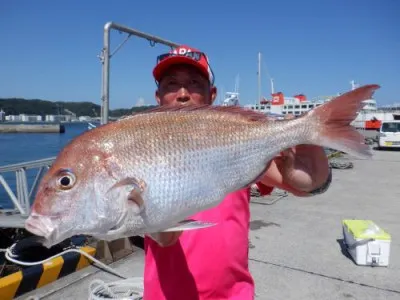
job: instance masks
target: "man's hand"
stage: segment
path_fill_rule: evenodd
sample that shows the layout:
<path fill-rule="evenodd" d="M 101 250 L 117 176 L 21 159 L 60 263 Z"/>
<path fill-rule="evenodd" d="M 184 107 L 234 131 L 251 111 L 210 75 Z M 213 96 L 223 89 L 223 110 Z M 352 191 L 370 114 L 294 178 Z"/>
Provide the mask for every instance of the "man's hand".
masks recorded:
<path fill-rule="evenodd" d="M 182 233 L 182 231 L 176 231 L 172 232 L 162 232 L 149 234 L 148 236 L 152 238 L 159 246 L 163 247 L 167 247 L 172 245 L 176 243 Z"/>
<path fill-rule="evenodd" d="M 322 147 L 310 145 L 300 145 L 284 151 L 281 156 L 276 157 L 272 162 L 261 182 L 269 186 L 274 186 L 288 191 L 298 196 L 306 196 L 310 192 L 322 186 L 327 181 L 329 174 L 329 164 L 328 159 L 324 150 Z"/>
<path fill-rule="evenodd" d="M 289 185 L 295 189 L 300 191 L 309 192 L 322 186 L 328 178 L 329 172 L 329 164 L 328 159 L 324 150 L 322 147 L 310 145 L 299 145 L 294 148 L 284 151 L 282 156 L 276 158 L 275 163 L 282 176 L 282 179 L 285 184 Z"/>
<path fill-rule="evenodd" d="M 266 172 L 264 177 L 261 182 L 269 186 L 274 186 L 288 191 L 298 196 L 307 196 L 309 192 L 321 187 L 327 180 L 329 175 L 329 164 L 328 159 L 323 147 L 311 145 L 298 145 L 296 147 L 283 151 L 281 155 L 275 158 Z"/>

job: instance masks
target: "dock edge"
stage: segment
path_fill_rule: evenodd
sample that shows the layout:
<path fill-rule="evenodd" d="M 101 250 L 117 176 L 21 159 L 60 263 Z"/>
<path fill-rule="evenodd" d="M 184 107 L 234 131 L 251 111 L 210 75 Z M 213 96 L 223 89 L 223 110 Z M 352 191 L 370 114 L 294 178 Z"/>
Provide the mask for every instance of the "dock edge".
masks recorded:
<path fill-rule="evenodd" d="M 39 265 L 28 267 L 27 268 L 4 277 L 0 279 L 0 294 L 3 300 L 10 300 L 41 287 L 53 282 L 63 277 L 88 266 L 90 262 L 88 258 L 81 254 L 76 252 L 70 252 L 61 255 L 45 263 Z M 97 248 L 86 246 L 79 249 L 94 257 Z"/>

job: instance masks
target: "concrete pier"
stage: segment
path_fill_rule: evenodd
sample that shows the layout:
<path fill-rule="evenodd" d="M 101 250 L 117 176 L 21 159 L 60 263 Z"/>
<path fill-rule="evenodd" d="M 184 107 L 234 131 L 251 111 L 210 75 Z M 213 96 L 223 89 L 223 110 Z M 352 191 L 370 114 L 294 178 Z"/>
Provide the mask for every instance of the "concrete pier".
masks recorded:
<path fill-rule="evenodd" d="M 1 124 L 0 125 L 0 133 L 64 133 L 65 131 L 65 126 L 62 124 L 44 124 L 40 123 L 30 124 L 21 124 L 3 123 Z"/>

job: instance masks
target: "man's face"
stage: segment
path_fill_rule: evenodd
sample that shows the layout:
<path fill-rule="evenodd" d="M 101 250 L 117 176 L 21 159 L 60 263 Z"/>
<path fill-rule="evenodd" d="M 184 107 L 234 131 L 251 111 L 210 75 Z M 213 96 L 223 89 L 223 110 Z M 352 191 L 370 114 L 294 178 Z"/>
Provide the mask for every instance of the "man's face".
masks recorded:
<path fill-rule="evenodd" d="M 157 91 L 156 92 L 156 99 L 160 105 L 167 105 L 171 104 L 176 105 L 205 104 L 212 104 L 215 99 L 217 91 L 215 87 L 211 87 L 209 82 L 205 76 L 199 71 L 196 68 L 189 65 L 177 65 L 169 68 L 161 80 Z"/>

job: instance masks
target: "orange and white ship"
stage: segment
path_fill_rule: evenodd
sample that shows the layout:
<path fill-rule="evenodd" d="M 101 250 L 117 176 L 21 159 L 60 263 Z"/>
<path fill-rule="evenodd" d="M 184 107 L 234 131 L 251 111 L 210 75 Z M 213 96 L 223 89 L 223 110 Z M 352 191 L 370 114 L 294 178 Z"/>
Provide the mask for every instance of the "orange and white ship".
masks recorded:
<path fill-rule="evenodd" d="M 308 100 L 304 94 L 298 94 L 291 97 L 286 96 L 281 92 L 273 92 L 273 82 L 271 78 L 271 87 L 272 91 L 271 95 L 271 99 L 267 99 L 263 98 L 259 103 L 254 104 L 244 105 L 245 107 L 265 113 L 265 114 L 280 115 L 284 116 L 290 114 L 295 116 L 299 116 L 308 111 L 340 95 L 341 94 L 326 96 L 322 96 Z M 378 107 L 375 98 L 364 100 L 365 105 L 359 112 L 356 118 L 351 124 L 357 128 L 367 130 L 377 130 L 380 128 L 382 121 L 400 120 L 400 104 L 388 105 L 389 106 Z M 352 81 L 350 81 L 352 90 L 360 86 L 353 81 Z"/>
<path fill-rule="evenodd" d="M 337 95 L 323 96 L 308 100 L 306 96 L 302 94 L 295 95 L 292 97 L 287 97 L 281 92 L 271 92 L 271 99 L 267 99 L 263 98 L 259 103 L 254 104 L 244 105 L 245 107 L 265 113 L 265 114 L 280 115 L 284 116 L 290 114 L 295 116 L 299 116 L 308 111 L 340 95 L 340 92 Z M 375 98 L 364 100 L 365 105 L 359 112 L 356 118 L 352 123 L 353 126 L 360 129 L 371 130 L 377 130 L 381 127 L 382 121 L 387 121 L 400 120 L 400 104 L 389 105 L 378 107 Z M 352 80 L 351 83 L 352 90 L 360 86 L 353 81 Z"/>
<path fill-rule="evenodd" d="M 285 96 L 283 92 L 275 92 L 273 78 L 270 77 L 271 91 L 271 98 L 267 99 L 261 96 L 261 53 L 259 53 L 258 60 L 258 99 L 258 103 L 244 105 L 244 107 L 270 115 L 279 116 L 283 117 L 289 114 L 296 116 L 300 116 L 306 112 L 327 102 L 340 95 L 341 93 L 334 95 L 321 96 L 308 100 L 305 94 L 297 94 L 293 96 Z M 371 98 L 364 101 L 365 106 L 360 110 L 356 118 L 351 124 L 357 128 L 367 130 L 377 130 L 380 128 L 382 121 L 400 120 L 400 104 L 390 105 L 382 107 L 378 107 L 375 99 Z M 240 105 L 238 86 L 238 82 L 236 82 L 234 93 L 226 93 L 225 98 L 222 105 Z M 353 79 L 350 83 L 352 91 L 359 86 Z"/>
<path fill-rule="evenodd" d="M 255 104 L 245 105 L 245 107 L 265 113 L 265 114 L 280 115 L 284 116 L 290 114 L 290 115 L 299 116 L 310 110 L 323 104 L 340 95 L 340 92 L 336 95 L 321 96 L 308 100 L 305 94 L 298 94 L 291 97 L 286 96 L 281 92 L 274 92 L 272 78 L 271 81 L 271 99 L 267 99 L 263 98 L 259 103 Z M 376 100 L 372 98 L 364 101 L 365 105 L 359 113 L 353 124 L 354 126 L 367 129 L 378 129 L 381 121 L 378 117 L 374 117 L 376 112 L 378 111 L 377 107 Z M 352 89 L 354 89 L 358 86 L 351 80 Z"/>

